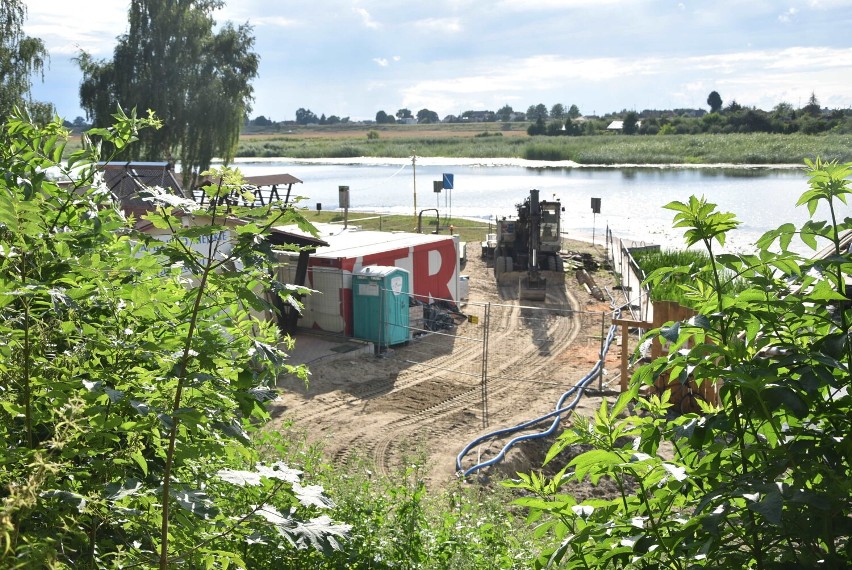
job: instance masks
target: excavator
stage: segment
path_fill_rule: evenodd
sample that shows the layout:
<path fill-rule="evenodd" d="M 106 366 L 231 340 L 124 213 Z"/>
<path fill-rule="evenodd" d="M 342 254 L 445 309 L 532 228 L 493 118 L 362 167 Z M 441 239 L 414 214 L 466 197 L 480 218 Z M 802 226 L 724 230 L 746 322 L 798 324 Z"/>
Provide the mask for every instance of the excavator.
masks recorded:
<path fill-rule="evenodd" d="M 546 297 L 547 280 L 542 271 L 562 271 L 560 220 L 563 209 L 559 200 L 543 201 L 539 200 L 539 190 L 533 188 L 524 202 L 516 205 L 518 214 L 516 219 L 502 219 L 497 221 L 496 232 L 496 244 L 494 250 L 494 265 L 495 275 L 498 281 L 507 279 L 510 273 L 520 271 L 519 282 L 519 298 L 532 301 L 544 301 Z"/>

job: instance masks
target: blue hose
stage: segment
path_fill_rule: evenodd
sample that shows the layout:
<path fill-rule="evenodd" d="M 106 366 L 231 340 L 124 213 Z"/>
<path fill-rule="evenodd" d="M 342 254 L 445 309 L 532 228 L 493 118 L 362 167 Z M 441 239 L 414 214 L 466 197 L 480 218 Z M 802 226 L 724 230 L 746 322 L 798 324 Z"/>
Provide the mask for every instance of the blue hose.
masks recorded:
<path fill-rule="evenodd" d="M 579 402 L 583 395 L 585 390 L 602 368 L 606 354 L 615 337 L 617 326 L 611 325 L 598 361 L 589 373 L 584 376 L 576 385 L 562 395 L 557 402 L 555 410 L 537 418 L 509 428 L 504 428 L 479 437 L 468 444 L 457 456 L 456 465 L 457 472 L 466 477 L 483 468 L 488 467 L 502 461 L 508 451 L 517 443 L 524 441 L 543 438 L 552 434 L 558 426 L 562 415 L 572 411 Z M 511 439 L 494 458 L 480 463 L 464 471 L 462 469 L 462 461 L 471 449 L 488 440 L 521 431 L 553 417 L 550 427 L 545 431 L 519 436 Z M 565 406 L 565 401 L 572 396 L 574 396 L 570 403 Z"/>

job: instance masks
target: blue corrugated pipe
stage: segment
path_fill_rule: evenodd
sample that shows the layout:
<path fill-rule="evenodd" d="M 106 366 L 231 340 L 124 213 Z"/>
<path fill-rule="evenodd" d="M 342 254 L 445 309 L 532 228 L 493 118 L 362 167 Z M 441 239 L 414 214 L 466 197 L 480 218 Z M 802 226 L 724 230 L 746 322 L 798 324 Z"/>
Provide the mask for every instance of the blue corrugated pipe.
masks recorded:
<path fill-rule="evenodd" d="M 598 361 L 589 373 L 581 379 L 578 383 L 559 398 L 555 410 L 547 414 L 513 427 L 501 429 L 479 437 L 468 444 L 458 455 L 456 463 L 457 472 L 466 477 L 481 469 L 495 464 L 502 460 L 507 452 L 518 442 L 546 437 L 550 435 L 556 430 L 563 414 L 570 412 L 574 409 L 583 395 L 586 387 L 590 384 L 602 367 L 606 355 L 615 337 L 617 326 L 612 324 L 609 331 Z M 550 426 L 546 431 L 516 437 L 509 441 L 495 457 L 473 466 L 465 471 L 462 470 L 462 460 L 471 449 L 490 439 L 524 430 L 550 418 L 554 418 Z M 570 396 L 575 396 L 568 405 L 563 405 Z M 616 311 L 616 318 L 621 311 Z"/>

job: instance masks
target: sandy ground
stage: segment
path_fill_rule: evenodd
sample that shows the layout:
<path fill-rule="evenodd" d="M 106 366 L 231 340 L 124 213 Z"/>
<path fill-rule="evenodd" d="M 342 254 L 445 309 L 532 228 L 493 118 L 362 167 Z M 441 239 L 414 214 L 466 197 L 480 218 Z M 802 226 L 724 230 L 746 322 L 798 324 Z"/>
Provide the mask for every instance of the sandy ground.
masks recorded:
<path fill-rule="evenodd" d="M 557 399 L 592 368 L 599 353 L 599 344 L 588 339 L 600 335 L 600 318 L 593 325 L 582 319 L 572 319 L 571 325 L 544 332 L 551 343 L 546 350 L 528 334 L 519 334 L 517 322 L 524 317 L 522 307 L 506 309 L 506 326 L 490 336 L 489 346 L 501 344 L 501 338 L 511 339 L 512 351 L 489 350 L 489 371 L 487 427 L 483 426 L 482 391 L 480 379 L 453 371 L 479 358 L 482 347 L 429 335 L 393 349 L 381 358 L 368 351 L 344 353 L 310 362 L 311 378 L 308 388 L 296 378 L 281 379 L 282 396 L 274 403 L 272 430 L 288 421 L 298 430 L 304 430 L 312 441 L 321 442 L 328 459 L 337 463 L 361 457 L 374 462 L 377 470 L 388 474 L 415 460 L 425 460 L 427 485 L 436 489 L 456 478 L 456 457 L 465 446 L 480 435 L 519 424 L 554 410 Z M 577 280 L 573 268 L 560 275 L 555 273 L 548 278 L 547 304 L 558 303 L 579 311 L 602 314 L 609 311 L 609 303 L 596 300 Z M 462 273 L 470 276 L 470 303 L 487 302 L 519 306 L 514 287 L 498 287 L 487 261 L 471 254 Z M 479 479 L 500 478 L 539 467 L 551 440 L 516 446 L 497 467 L 478 472 Z M 510 437 L 478 445 L 463 459 L 463 470 L 495 455 Z M 621 347 L 613 345 L 606 360 L 607 382 L 616 384 Z M 600 405 L 601 394 L 594 391 L 582 398 L 575 412 L 589 417 Z M 568 242 L 564 251 L 591 253 L 596 260 L 603 263 L 603 249 L 583 242 Z M 591 273 L 600 289 L 611 290 L 614 277 L 603 269 Z M 499 378 L 513 367 L 525 368 L 530 381 L 522 382 Z M 455 331 L 455 335 L 478 335 L 471 324 L 461 321 Z M 550 423 L 543 423 L 537 430 L 545 429 Z M 298 334 L 294 353 L 298 353 Z"/>

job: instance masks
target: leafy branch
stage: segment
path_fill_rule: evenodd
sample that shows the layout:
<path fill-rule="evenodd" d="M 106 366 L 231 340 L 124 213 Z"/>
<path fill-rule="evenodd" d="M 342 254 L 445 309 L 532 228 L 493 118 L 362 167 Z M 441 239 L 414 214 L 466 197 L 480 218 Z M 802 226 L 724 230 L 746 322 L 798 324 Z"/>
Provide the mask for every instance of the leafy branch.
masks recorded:
<path fill-rule="evenodd" d="M 847 238 L 852 232 L 852 218 L 840 219 L 839 212 L 850 192 L 852 165 L 817 161 L 806 161 L 809 186 L 797 203 L 807 207 L 811 218 L 799 230 L 787 223 L 759 238 L 756 254 L 715 255 L 712 248 L 739 225 L 733 214 L 717 212 L 715 205 L 695 197 L 665 206 L 676 212 L 673 225 L 685 229 L 686 246 L 702 244 L 710 255 L 704 267 L 661 268 L 648 277 L 653 284 L 673 273 L 712 276 L 708 279 L 691 279 L 681 286 L 697 316 L 647 333 L 668 345 L 669 353 L 635 370 L 630 391 L 597 412 L 593 420 L 579 420 L 552 446 L 546 461 L 556 462 L 562 453 L 584 446 L 553 479 L 527 475 L 511 485 L 536 495 L 515 502 L 527 508 L 541 535 L 551 531 L 558 540 L 535 564 L 539 567 L 561 564 L 569 568 L 681 566 L 688 560 L 691 567 L 846 567 L 852 563 L 852 498 L 850 454 L 843 444 L 852 428 L 850 340 L 852 257 Z M 673 414 L 667 394 L 640 396 L 664 374 L 672 380 L 721 383 L 719 403 L 701 404 L 700 413 Z M 596 486 L 602 479 L 615 482 L 617 498 L 577 501 L 571 494 L 571 483 L 587 480 Z M 818 239 L 829 243 L 821 255 L 808 260 L 788 250 L 794 235 L 817 251 Z M 727 286 L 725 274 L 736 276 L 743 286 L 735 291 Z M 829 220 L 813 220 L 823 205 Z M 631 403 L 634 413 L 621 417 Z"/>

